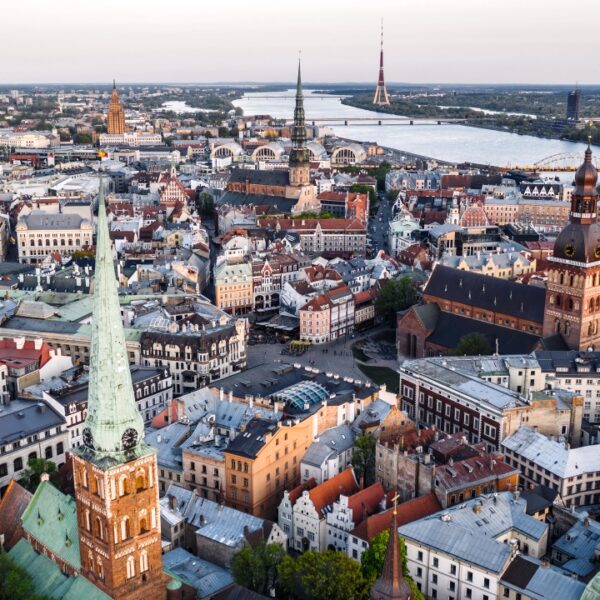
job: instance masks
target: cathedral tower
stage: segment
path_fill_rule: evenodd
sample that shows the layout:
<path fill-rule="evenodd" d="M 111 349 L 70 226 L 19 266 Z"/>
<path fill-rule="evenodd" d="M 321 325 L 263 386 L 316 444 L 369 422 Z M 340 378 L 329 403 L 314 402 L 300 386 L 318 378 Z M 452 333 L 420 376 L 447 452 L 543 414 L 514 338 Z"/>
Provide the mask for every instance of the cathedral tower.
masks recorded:
<path fill-rule="evenodd" d="M 593 163 L 591 147 L 588 145 L 583 163 L 578 170 L 575 176 L 576 187 L 572 195 L 570 221 L 556 239 L 553 256 L 549 258 L 551 265 L 548 271 L 548 277 L 543 332 L 544 337 L 559 333 L 571 349 L 579 350 L 600 349 L 600 226 L 597 222 L 597 206 L 598 194 L 596 188 L 598 173 Z"/>
<path fill-rule="evenodd" d="M 289 159 L 289 185 L 295 187 L 308 186 L 310 183 L 310 157 L 308 148 L 306 146 L 307 137 L 305 123 L 305 114 L 303 102 L 303 98 L 301 78 L 301 67 L 299 61 L 298 66 L 296 97 L 294 113 L 294 121 L 292 135 L 292 148 Z"/>
<path fill-rule="evenodd" d="M 165 578 L 162 567 L 157 463 L 155 451 L 143 442 L 144 424 L 136 406 L 123 329 L 103 192 L 101 183 L 99 199 L 94 302 L 93 310 L 88 411 L 83 430 L 83 445 L 73 451 L 73 468 L 78 521 L 82 574 L 115 600 L 163 600 L 165 596 Z"/>
<path fill-rule="evenodd" d="M 110 103 L 109 105 L 107 119 L 107 130 L 109 134 L 122 134 L 126 133 L 125 117 L 124 110 L 119 97 L 114 80 Z"/>

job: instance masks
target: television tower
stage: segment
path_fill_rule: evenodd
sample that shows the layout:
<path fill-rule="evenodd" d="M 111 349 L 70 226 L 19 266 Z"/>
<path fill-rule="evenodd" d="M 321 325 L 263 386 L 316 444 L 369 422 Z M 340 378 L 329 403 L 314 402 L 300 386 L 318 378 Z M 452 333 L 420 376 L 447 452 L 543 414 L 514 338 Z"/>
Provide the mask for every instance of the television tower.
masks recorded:
<path fill-rule="evenodd" d="M 380 60 L 379 73 L 378 80 L 373 101 L 373 104 L 382 106 L 390 104 L 389 96 L 385 86 L 384 71 L 384 63 L 383 40 L 383 20 L 381 26 L 381 37 Z"/>

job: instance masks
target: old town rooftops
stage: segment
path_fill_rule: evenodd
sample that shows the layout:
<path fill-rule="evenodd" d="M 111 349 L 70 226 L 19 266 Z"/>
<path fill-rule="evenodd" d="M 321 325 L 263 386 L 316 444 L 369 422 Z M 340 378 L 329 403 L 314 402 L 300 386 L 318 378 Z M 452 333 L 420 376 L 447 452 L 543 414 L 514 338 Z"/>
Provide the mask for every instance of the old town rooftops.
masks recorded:
<path fill-rule="evenodd" d="M 441 358 L 432 358 L 408 360 L 401 365 L 401 371 L 408 374 L 412 374 L 435 381 L 436 386 L 446 387 L 451 389 L 456 393 L 462 394 L 487 404 L 496 409 L 502 409 L 524 404 L 524 398 L 516 392 L 493 383 L 481 379 L 475 375 L 458 369 L 452 365 L 452 362 Z"/>
<path fill-rule="evenodd" d="M 531 428 L 522 427 L 502 442 L 502 447 L 532 462 L 562 479 L 566 479 L 589 473 L 600 471 L 600 454 L 596 446 L 584 446 L 577 448 L 567 448 L 563 442 L 553 440 Z"/>
<path fill-rule="evenodd" d="M 516 283 L 506 280 L 472 272 L 455 269 L 441 265 L 437 265 L 428 281 L 424 290 L 424 295 L 435 297 L 496 312 L 501 312 L 508 315 L 542 324 L 544 316 L 545 296 L 546 292 L 544 288 Z"/>

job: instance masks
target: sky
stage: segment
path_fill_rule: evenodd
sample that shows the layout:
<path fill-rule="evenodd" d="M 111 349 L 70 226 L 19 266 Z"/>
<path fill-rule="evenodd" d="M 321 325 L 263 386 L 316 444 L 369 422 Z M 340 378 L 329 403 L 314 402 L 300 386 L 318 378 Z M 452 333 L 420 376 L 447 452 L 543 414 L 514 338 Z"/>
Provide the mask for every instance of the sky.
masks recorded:
<path fill-rule="evenodd" d="M 600 60 L 598 28 L 600 21 L 600 0 L 324 0 L 54 0 L 9 0 L 3 8 L 0 59 L 0 83 L 68 83 L 109 82 L 114 78 L 123 83 L 152 82 L 288 82 L 294 79 L 298 51 L 302 50 L 303 78 L 306 82 L 373 82 L 377 77 L 380 21 L 384 19 L 386 76 L 388 82 L 419 83 L 465 83 L 600 84 Z"/>

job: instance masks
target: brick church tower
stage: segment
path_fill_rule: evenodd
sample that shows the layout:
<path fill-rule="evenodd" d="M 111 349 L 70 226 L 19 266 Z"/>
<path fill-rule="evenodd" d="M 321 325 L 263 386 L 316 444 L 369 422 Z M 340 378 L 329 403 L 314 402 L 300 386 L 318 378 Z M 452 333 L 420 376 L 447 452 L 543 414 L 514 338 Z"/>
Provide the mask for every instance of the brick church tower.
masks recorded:
<path fill-rule="evenodd" d="M 125 116 L 124 110 L 119 97 L 114 80 L 110 103 L 109 105 L 107 119 L 107 132 L 110 134 L 122 134 L 126 133 Z"/>
<path fill-rule="evenodd" d="M 592 152 L 589 144 L 585 154 L 585 159 L 575 175 L 576 187 L 572 195 L 570 221 L 556 239 L 553 256 L 549 258 L 551 265 L 548 272 L 548 277 L 543 330 L 544 337 L 560 334 L 571 349 L 585 351 L 589 349 L 600 350 L 600 226 L 597 221 L 597 171 L 592 162 Z"/>
<path fill-rule="evenodd" d="M 292 132 L 292 148 L 289 157 L 289 184 L 294 187 L 307 186 L 310 184 L 310 155 L 309 150 L 306 146 L 307 136 L 305 122 L 305 116 L 301 77 L 301 67 L 299 61 L 298 65 L 297 84 L 294 114 L 294 122 Z"/>
<path fill-rule="evenodd" d="M 162 566 L 157 465 L 155 451 L 143 442 L 144 424 L 136 406 L 123 330 L 103 193 L 101 184 L 98 218 L 94 304 L 93 311 L 88 412 L 83 431 L 83 445 L 74 450 L 73 465 L 81 560 L 81 574 L 115 600 L 163 600 L 166 596 L 166 578 Z"/>

